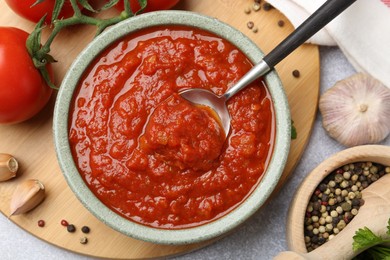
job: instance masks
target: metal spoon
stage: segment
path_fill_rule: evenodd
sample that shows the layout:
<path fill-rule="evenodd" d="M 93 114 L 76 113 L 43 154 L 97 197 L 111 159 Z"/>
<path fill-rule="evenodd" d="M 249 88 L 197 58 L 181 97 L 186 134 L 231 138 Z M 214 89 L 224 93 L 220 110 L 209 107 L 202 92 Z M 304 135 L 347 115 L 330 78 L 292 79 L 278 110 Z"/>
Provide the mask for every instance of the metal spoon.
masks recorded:
<path fill-rule="evenodd" d="M 283 59 L 337 16 L 353 3 L 357 0 L 328 0 L 314 13 L 293 32 L 267 55 L 257 64 L 239 80 L 236 84 L 226 91 L 223 95 L 219 96 L 208 90 L 195 88 L 193 89 L 189 89 L 179 92 L 182 97 L 197 105 L 207 106 L 214 110 L 219 117 L 222 126 L 226 135 L 228 135 L 230 128 L 230 115 L 227 109 L 227 101 L 234 95 L 258 78 L 266 74 Z"/>

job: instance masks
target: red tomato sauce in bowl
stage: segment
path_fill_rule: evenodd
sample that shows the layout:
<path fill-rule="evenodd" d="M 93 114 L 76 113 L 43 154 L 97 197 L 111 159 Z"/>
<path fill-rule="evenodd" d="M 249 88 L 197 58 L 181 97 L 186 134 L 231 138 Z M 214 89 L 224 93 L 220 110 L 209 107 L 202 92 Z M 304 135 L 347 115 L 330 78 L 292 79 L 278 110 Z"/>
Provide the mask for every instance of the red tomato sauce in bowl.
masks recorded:
<path fill-rule="evenodd" d="M 206 31 L 190 27 L 169 25 L 154 27 L 138 31 L 121 39 L 101 53 L 90 65 L 79 82 L 72 104 L 69 122 L 69 140 L 72 153 L 79 172 L 90 189 L 106 206 L 129 220 L 145 225 L 165 229 L 178 229 L 199 226 L 226 215 L 248 197 L 260 181 L 270 160 L 275 138 L 275 118 L 271 97 L 263 80 L 258 80 L 229 100 L 228 107 L 231 117 L 231 130 L 225 141 L 223 130 L 210 111 L 192 105 L 177 94 L 180 90 L 191 88 L 206 88 L 221 95 L 252 67 L 251 63 L 239 49 L 224 39 Z"/>

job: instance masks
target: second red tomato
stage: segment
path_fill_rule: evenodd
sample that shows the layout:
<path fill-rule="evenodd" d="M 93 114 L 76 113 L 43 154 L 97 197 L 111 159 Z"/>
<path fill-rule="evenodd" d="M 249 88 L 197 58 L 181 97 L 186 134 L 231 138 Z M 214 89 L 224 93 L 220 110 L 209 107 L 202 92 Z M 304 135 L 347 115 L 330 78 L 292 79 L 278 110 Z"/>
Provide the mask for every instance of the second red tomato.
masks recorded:
<path fill-rule="evenodd" d="M 37 23 L 46 13 L 47 15 L 45 21 L 47 24 L 51 23 L 52 13 L 54 8 L 55 0 L 46 0 L 34 6 L 32 6 L 37 0 L 4 0 L 9 6 L 12 10 L 20 16 L 35 23 Z M 69 1 L 67 0 L 64 4 L 62 10 L 59 15 L 59 18 L 67 18 L 73 16 L 73 10 Z"/>

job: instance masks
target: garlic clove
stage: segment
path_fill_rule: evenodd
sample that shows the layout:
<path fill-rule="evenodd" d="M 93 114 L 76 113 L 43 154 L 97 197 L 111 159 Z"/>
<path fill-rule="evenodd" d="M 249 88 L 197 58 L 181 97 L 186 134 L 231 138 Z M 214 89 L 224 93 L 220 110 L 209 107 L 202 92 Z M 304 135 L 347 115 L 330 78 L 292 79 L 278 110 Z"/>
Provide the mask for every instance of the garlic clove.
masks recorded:
<path fill-rule="evenodd" d="M 388 136 L 390 132 L 390 89 L 374 78 L 366 74 L 358 73 L 348 78 L 338 82 L 321 96 L 319 103 L 319 109 L 322 115 L 322 120 L 323 126 L 329 135 L 345 146 L 352 146 L 378 143 Z"/>
<path fill-rule="evenodd" d="M 9 180 L 10 179 L 15 177 L 18 169 L 18 162 L 13 156 L 8 154 L 0 153 L 0 182 Z"/>
<path fill-rule="evenodd" d="M 41 203 L 45 197 L 45 188 L 43 184 L 39 180 L 33 179 L 29 179 L 19 184 L 16 188 L 13 194 L 11 201 L 10 208 L 11 216 L 16 215 L 23 214 L 31 210 Z"/>

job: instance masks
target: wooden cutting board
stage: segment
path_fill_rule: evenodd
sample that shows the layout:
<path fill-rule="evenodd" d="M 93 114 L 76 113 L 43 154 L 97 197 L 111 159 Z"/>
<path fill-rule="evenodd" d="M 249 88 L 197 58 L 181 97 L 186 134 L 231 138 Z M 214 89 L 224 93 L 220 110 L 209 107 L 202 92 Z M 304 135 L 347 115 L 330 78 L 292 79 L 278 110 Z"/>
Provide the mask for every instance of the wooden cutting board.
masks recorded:
<path fill-rule="evenodd" d="M 180 246 L 167 246 L 148 243 L 127 237 L 109 228 L 99 221 L 83 207 L 71 191 L 62 175 L 56 159 L 52 137 L 52 114 L 55 97 L 54 95 L 48 106 L 37 116 L 31 120 L 17 125 L 0 126 L 0 153 L 9 153 L 15 156 L 20 162 L 20 176 L 11 181 L 0 183 L 0 210 L 4 215 L 9 216 L 9 205 L 11 196 L 17 184 L 25 179 L 36 178 L 40 180 L 45 184 L 47 191 L 47 196 L 42 205 L 27 214 L 10 218 L 21 228 L 41 239 L 59 247 L 78 253 L 91 256 L 115 259 L 132 259 L 160 257 L 184 253 L 201 247 L 212 242 Z M 292 117 L 298 133 L 298 138 L 292 141 L 291 150 L 286 168 L 277 189 L 281 187 L 292 172 L 300 158 L 309 138 L 316 113 L 319 90 L 319 52 L 316 46 L 306 45 L 299 48 L 292 54 L 277 66 L 277 70 L 284 84 L 291 109 Z M 283 15 L 274 9 L 267 11 L 263 9 L 257 12 L 245 13 L 244 9 L 253 6 L 254 0 L 184 0 L 175 8 L 195 11 L 204 14 L 215 17 L 230 24 L 243 32 L 253 40 L 266 54 L 294 29 Z M 52 46 L 52 54 L 59 62 L 54 65 L 57 85 L 59 84 L 69 66 L 76 56 L 94 36 L 94 28 L 89 26 L 80 26 L 68 29 L 61 33 Z M 35 25 L 13 14 L 4 1 L 0 1 L 1 14 L 0 19 L 0 26 L 13 26 L 31 32 Z M 83 235 L 80 230 L 83 225 L 88 225 L 91 229 L 91 233 L 87 235 L 89 243 L 85 245 L 79 244 L 79 240 Z M 78 229 L 75 233 L 68 233 L 64 227 L 59 224 L 62 219 L 66 219 L 70 223 L 75 224 Z M 246 26 L 251 21 L 258 30 L 256 34 Z M 39 228 L 36 222 L 40 219 L 46 220 L 45 228 Z M 300 78 L 294 78 L 291 72 L 296 69 L 300 71 Z M 281 19 L 286 24 L 281 27 L 277 24 Z"/>

